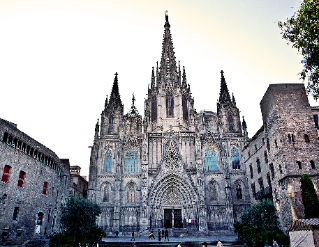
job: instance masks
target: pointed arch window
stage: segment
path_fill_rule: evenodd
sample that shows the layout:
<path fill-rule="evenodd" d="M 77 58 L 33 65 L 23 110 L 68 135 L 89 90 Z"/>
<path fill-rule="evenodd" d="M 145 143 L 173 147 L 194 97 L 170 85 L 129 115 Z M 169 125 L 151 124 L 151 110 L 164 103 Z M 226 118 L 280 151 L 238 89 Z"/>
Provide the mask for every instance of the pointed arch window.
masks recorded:
<path fill-rule="evenodd" d="M 208 147 L 206 150 L 205 155 L 205 160 L 206 170 L 208 171 L 213 170 L 217 170 L 217 161 L 216 154 L 213 148 L 212 147 Z"/>
<path fill-rule="evenodd" d="M 109 118 L 109 122 L 108 131 L 109 134 L 113 132 L 114 128 L 114 116 L 110 116 Z"/>
<path fill-rule="evenodd" d="M 218 200 L 217 187 L 217 185 L 215 181 L 211 181 L 209 185 L 209 195 L 210 201 L 214 201 Z"/>
<path fill-rule="evenodd" d="M 174 99 L 172 93 L 168 93 L 166 96 L 166 114 L 167 118 L 173 118 L 174 116 Z"/>
<path fill-rule="evenodd" d="M 183 94 L 182 99 L 182 103 L 183 115 L 183 119 L 186 121 L 188 121 L 188 115 L 187 100 L 186 98 Z"/>
<path fill-rule="evenodd" d="M 103 190 L 103 202 L 108 202 L 109 200 L 109 186 L 107 185 L 106 184 Z"/>
<path fill-rule="evenodd" d="M 126 172 L 137 172 L 137 152 L 133 149 L 129 150 L 126 154 Z"/>
<path fill-rule="evenodd" d="M 240 169 L 240 164 L 239 153 L 237 148 L 233 147 L 231 151 L 232 163 L 233 170 L 234 169 Z"/>
<path fill-rule="evenodd" d="M 127 202 L 135 202 L 135 191 L 134 184 L 131 183 L 128 187 L 127 190 Z"/>
<path fill-rule="evenodd" d="M 228 120 L 229 130 L 230 131 L 232 131 L 230 132 L 234 131 L 233 118 L 231 114 L 229 114 L 227 120 Z"/>
<path fill-rule="evenodd" d="M 105 153 L 104 168 L 104 172 L 111 172 L 112 168 L 112 154 L 110 150 L 109 150 Z"/>
<path fill-rule="evenodd" d="M 152 100 L 151 107 L 151 121 L 155 121 L 157 118 L 157 99 L 155 95 Z"/>

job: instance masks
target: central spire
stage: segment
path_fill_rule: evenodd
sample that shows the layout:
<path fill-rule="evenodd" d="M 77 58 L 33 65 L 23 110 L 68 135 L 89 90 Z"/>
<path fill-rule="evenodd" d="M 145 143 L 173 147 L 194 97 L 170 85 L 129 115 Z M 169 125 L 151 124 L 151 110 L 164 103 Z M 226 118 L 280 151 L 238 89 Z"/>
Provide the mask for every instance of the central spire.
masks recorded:
<path fill-rule="evenodd" d="M 167 10 L 165 13 L 165 20 L 163 40 L 162 47 L 162 53 L 160 65 L 160 71 L 161 81 L 163 81 L 167 83 L 172 83 L 174 86 L 175 80 L 177 80 L 177 74 L 178 76 L 177 70 L 175 54 L 171 35 L 170 30 L 170 25 L 168 19 Z"/>

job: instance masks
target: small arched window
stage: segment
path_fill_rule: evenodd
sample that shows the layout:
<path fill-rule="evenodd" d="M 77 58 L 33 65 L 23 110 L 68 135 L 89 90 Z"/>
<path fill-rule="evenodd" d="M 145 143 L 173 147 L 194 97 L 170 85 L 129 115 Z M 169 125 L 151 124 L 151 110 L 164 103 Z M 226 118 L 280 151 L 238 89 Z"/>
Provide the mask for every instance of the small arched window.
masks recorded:
<path fill-rule="evenodd" d="M 240 164 L 239 153 L 237 148 L 233 147 L 231 151 L 232 163 L 233 170 L 234 169 L 240 169 Z"/>
<path fill-rule="evenodd" d="M 107 172 L 111 172 L 112 170 L 112 154 L 110 150 L 108 150 L 105 154 L 104 167 L 104 171 Z"/>
<path fill-rule="evenodd" d="M 310 163 L 310 167 L 311 169 L 315 169 L 315 164 L 313 160 L 311 160 Z"/>
<path fill-rule="evenodd" d="M 137 172 L 137 152 L 133 149 L 129 150 L 126 154 L 126 172 Z"/>
<path fill-rule="evenodd" d="M 206 170 L 208 171 L 213 170 L 217 170 L 217 161 L 216 154 L 213 148 L 212 147 L 208 147 L 206 150 L 205 155 L 205 162 Z"/>
<path fill-rule="evenodd" d="M 127 190 L 127 202 L 135 202 L 135 191 L 134 184 L 132 183 L 128 185 Z"/>
<path fill-rule="evenodd" d="M 170 93 L 169 92 L 166 96 L 166 112 L 167 118 L 173 118 L 174 116 L 174 99 L 172 94 Z"/>
<path fill-rule="evenodd" d="M 309 143 L 310 141 L 309 137 L 306 133 L 304 136 L 304 138 L 306 143 Z"/>
<path fill-rule="evenodd" d="M 291 136 L 292 135 L 288 134 L 288 142 L 291 143 Z"/>
<path fill-rule="evenodd" d="M 257 172 L 260 173 L 261 171 L 261 167 L 259 158 L 256 159 L 257 167 Z"/>
<path fill-rule="evenodd" d="M 302 169 L 302 165 L 300 161 L 295 162 L 297 163 L 297 167 L 298 169 Z"/>

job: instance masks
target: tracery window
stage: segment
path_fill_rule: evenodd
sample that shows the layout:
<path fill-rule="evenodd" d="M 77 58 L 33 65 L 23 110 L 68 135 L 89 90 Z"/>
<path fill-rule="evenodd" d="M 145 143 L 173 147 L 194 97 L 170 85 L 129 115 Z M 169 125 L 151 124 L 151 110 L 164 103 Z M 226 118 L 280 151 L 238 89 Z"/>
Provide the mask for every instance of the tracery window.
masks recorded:
<path fill-rule="evenodd" d="M 126 172 L 137 172 L 137 153 L 134 149 L 130 149 L 126 154 Z"/>
<path fill-rule="evenodd" d="M 114 128 L 114 117 L 112 116 L 109 117 L 109 121 L 108 132 L 109 134 L 113 132 Z"/>
<path fill-rule="evenodd" d="M 205 158 L 204 162 L 205 160 L 206 170 L 208 171 L 213 170 L 217 170 L 217 161 L 216 154 L 213 148 L 212 147 L 208 147 L 206 150 L 205 154 Z"/>
<path fill-rule="evenodd" d="M 233 147 L 231 151 L 232 163 L 233 170 L 234 169 L 240 169 L 240 164 L 239 153 L 237 148 Z"/>
<path fill-rule="evenodd" d="M 155 95 L 152 100 L 151 109 L 151 121 L 155 121 L 157 118 L 157 99 Z"/>
<path fill-rule="evenodd" d="M 230 115 L 229 113 L 228 118 L 229 131 L 234 131 L 233 118 L 231 114 Z"/>
<path fill-rule="evenodd" d="M 174 99 L 172 94 L 170 93 L 169 92 L 166 96 L 166 114 L 167 118 L 173 118 L 174 116 Z"/>
<path fill-rule="evenodd" d="M 134 184 L 132 183 L 128 186 L 127 191 L 127 202 L 135 202 L 135 191 Z"/>
<path fill-rule="evenodd" d="M 209 195 L 210 201 L 214 201 L 218 200 L 217 187 L 217 186 L 215 181 L 211 181 L 209 185 Z"/>
<path fill-rule="evenodd" d="M 241 200 L 242 198 L 242 189 L 240 183 L 237 183 L 236 186 L 236 196 L 238 200 Z"/>
<path fill-rule="evenodd" d="M 104 167 L 104 171 L 107 172 L 111 172 L 112 168 L 112 154 L 110 150 L 108 150 L 105 154 Z"/>
<path fill-rule="evenodd" d="M 108 194 L 109 186 L 107 185 L 106 184 L 103 190 L 103 202 L 108 202 L 109 200 L 109 192 Z"/>
<path fill-rule="evenodd" d="M 183 94 L 182 99 L 182 103 L 183 115 L 183 119 L 186 121 L 188 121 L 188 114 L 187 101 L 185 96 Z"/>

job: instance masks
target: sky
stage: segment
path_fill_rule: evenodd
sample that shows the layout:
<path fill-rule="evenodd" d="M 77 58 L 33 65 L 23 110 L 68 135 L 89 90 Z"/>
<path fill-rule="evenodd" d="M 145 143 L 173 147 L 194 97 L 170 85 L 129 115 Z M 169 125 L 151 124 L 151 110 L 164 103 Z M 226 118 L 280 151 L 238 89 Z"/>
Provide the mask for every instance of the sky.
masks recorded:
<path fill-rule="evenodd" d="M 234 94 L 241 116 L 245 116 L 249 134 L 251 138 L 262 125 L 262 118 L 259 104 L 270 83 L 302 83 L 298 74 L 302 69 L 301 56 L 287 41 L 282 39 L 277 23 L 291 17 L 301 4 L 300 0 L 146 0 L 0 0 L 0 82 L 1 86 L 0 109 L 0 118 L 16 123 L 19 129 L 52 150 L 61 158 L 69 158 L 71 165 L 82 166 L 81 175 L 88 175 L 90 156 L 90 147 L 93 143 L 95 125 L 104 107 L 106 95 L 110 95 L 115 73 L 118 73 L 119 87 L 125 113 L 130 107 L 133 92 L 136 98 L 136 105 L 140 113 L 144 113 L 144 102 L 151 79 L 151 69 L 161 57 L 162 44 L 166 9 L 168 13 L 176 58 L 185 69 L 197 111 L 208 110 L 216 111 L 216 104 L 219 96 L 220 78 L 220 71 L 224 70 L 224 74 L 230 92 Z M 319 105 L 310 96 L 310 105 Z"/>

